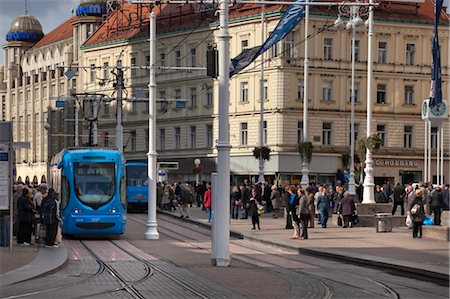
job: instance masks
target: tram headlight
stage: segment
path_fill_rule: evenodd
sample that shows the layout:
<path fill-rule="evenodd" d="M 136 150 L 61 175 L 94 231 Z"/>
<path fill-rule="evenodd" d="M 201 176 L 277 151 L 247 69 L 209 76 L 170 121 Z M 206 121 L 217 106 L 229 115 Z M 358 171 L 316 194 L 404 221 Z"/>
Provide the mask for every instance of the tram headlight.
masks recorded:
<path fill-rule="evenodd" d="M 114 206 L 113 208 L 109 210 L 109 213 L 117 213 L 117 210 Z"/>
<path fill-rule="evenodd" d="M 76 214 L 83 212 L 79 209 L 75 208 L 73 212 Z"/>

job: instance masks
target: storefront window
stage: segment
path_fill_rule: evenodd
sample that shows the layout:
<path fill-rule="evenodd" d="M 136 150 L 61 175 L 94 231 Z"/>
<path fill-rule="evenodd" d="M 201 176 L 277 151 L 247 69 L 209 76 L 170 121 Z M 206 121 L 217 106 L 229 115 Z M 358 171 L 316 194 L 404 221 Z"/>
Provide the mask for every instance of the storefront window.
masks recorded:
<path fill-rule="evenodd" d="M 400 170 L 399 172 L 401 184 L 404 185 L 408 185 L 406 184 L 417 182 L 415 183 L 422 181 L 422 172 L 420 171 L 404 171 Z"/>

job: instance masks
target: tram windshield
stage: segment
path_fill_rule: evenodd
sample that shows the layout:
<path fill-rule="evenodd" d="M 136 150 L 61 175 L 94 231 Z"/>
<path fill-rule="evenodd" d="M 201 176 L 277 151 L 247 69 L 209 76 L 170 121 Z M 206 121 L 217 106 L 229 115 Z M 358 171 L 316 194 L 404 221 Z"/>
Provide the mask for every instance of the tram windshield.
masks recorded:
<path fill-rule="evenodd" d="M 147 185 L 146 184 L 147 178 L 147 166 L 145 165 L 134 165 L 132 166 L 127 166 L 126 170 L 127 182 L 127 186 L 139 187 Z"/>
<path fill-rule="evenodd" d="M 82 202 L 94 208 L 97 208 L 111 200 L 113 197 L 115 189 L 115 163 L 109 162 L 76 162 L 74 165 L 74 170 L 75 190 L 78 197 Z"/>

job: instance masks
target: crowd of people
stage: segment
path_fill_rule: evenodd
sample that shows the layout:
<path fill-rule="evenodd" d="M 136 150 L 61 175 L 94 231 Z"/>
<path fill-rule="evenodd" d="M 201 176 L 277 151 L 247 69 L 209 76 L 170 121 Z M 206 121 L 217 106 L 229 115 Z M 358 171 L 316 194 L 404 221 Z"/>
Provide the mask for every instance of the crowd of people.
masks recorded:
<path fill-rule="evenodd" d="M 319 224 L 323 228 L 327 228 L 329 218 L 332 214 L 336 214 L 338 218 L 338 224 L 344 228 L 350 228 L 359 222 L 358 216 L 356 212 L 356 203 L 361 202 L 361 198 L 358 194 L 351 196 L 342 182 L 336 181 L 334 186 L 311 183 L 304 189 L 299 186 L 291 185 L 279 186 L 270 184 L 266 182 L 262 183 L 251 184 L 247 178 L 240 184 L 231 184 L 230 189 L 230 218 L 235 220 L 240 219 L 251 219 L 252 229 L 261 229 L 260 215 L 264 213 L 270 213 L 273 218 L 286 217 L 285 229 L 293 229 L 292 239 L 308 239 L 308 228 L 314 228 L 315 224 Z M 409 214 L 412 219 L 413 237 L 421 237 L 421 226 L 426 214 L 434 215 L 434 225 L 440 225 L 442 210 L 448 210 L 449 184 L 442 186 L 434 186 L 425 183 L 403 186 L 398 183 L 393 186 L 386 182 L 383 186 L 375 185 L 375 203 L 391 203 L 393 216 L 399 207 L 401 215 Z M 181 217 L 189 218 L 189 209 L 193 204 L 204 209 L 207 213 L 209 222 L 211 222 L 211 184 L 204 182 L 193 185 L 179 182 L 172 184 L 162 183 L 158 184 L 158 204 L 160 208 L 170 210 L 179 209 Z"/>
<path fill-rule="evenodd" d="M 28 246 L 33 245 L 38 242 L 45 242 L 45 247 L 50 248 L 57 248 L 62 238 L 60 226 L 62 222 L 60 215 L 60 204 L 56 192 L 45 184 L 41 184 L 37 186 L 18 184 L 14 186 L 13 205 L 13 235 L 16 236 L 17 243 L 21 246 Z M 34 235 L 34 242 L 31 241 Z M 42 231 L 45 231 L 45 235 L 43 235 Z"/>

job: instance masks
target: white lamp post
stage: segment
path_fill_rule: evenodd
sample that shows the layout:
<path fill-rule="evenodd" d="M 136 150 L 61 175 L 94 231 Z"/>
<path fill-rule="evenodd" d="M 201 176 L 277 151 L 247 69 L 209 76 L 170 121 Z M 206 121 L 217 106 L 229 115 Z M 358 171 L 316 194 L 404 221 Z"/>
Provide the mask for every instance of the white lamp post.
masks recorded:
<path fill-rule="evenodd" d="M 201 160 L 199 158 L 195 158 L 197 159 L 193 159 L 195 160 L 193 161 L 196 168 L 195 170 L 196 174 L 196 185 L 199 185 L 199 167 L 201 163 Z"/>
<path fill-rule="evenodd" d="M 351 160 L 350 164 L 350 174 L 348 192 L 353 195 L 356 194 L 355 189 L 355 178 L 354 159 L 355 137 L 354 129 L 355 117 L 354 104 L 355 106 L 355 36 L 356 28 L 362 26 L 364 23 L 360 15 L 365 14 L 369 11 L 367 7 L 354 6 L 339 6 L 338 9 L 340 14 L 336 20 L 334 24 L 336 28 L 341 29 L 346 28 L 347 30 L 351 30 L 352 34 L 351 45 L 351 117 L 350 140 L 350 156 Z M 349 21 L 345 23 L 341 18 L 342 15 L 349 17 Z M 357 4 L 360 1 L 356 1 Z"/>

